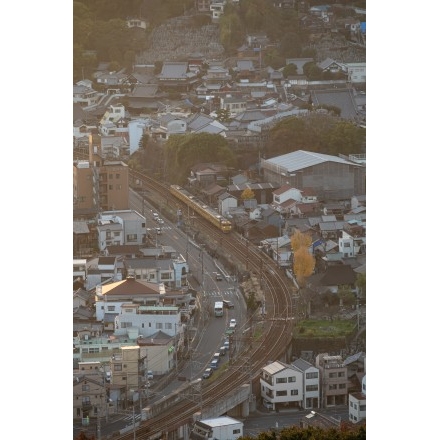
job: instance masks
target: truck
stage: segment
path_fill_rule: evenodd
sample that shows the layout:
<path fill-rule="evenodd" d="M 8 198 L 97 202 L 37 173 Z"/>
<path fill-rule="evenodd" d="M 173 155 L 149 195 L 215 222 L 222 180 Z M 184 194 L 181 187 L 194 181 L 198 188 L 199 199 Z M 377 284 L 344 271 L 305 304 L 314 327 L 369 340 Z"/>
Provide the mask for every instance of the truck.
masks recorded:
<path fill-rule="evenodd" d="M 221 301 L 216 301 L 214 305 L 214 316 L 217 317 L 222 317 L 223 315 L 223 309 L 224 311 L 223 302 Z"/>

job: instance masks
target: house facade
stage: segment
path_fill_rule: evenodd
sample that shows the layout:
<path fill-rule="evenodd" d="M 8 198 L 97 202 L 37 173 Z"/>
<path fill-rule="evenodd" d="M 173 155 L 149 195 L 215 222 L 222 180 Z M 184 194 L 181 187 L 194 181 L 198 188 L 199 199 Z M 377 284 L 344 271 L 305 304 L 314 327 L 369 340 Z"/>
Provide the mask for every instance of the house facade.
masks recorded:
<path fill-rule="evenodd" d="M 301 405 L 303 409 L 318 408 L 320 407 L 320 384 L 319 369 L 303 359 L 296 359 L 292 364 L 292 366 L 302 373 L 303 387 L 303 397 Z"/>
<path fill-rule="evenodd" d="M 332 356 L 328 355 L 328 353 L 321 353 L 316 358 L 316 368 L 318 368 L 320 372 L 321 384 L 321 404 L 323 408 L 332 407 L 338 405 L 348 405 L 348 375 L 347 368 L 343 363 L 342 357 L 338 355 Z"/>
<path fill-rule="evenodd" d="M 298 407 L 297 408 L 301 407 L 303 399 L 303 381 L 302 372 L 292 366 L 279 361 L 276 361 L 262 368 L 260 377 L 261 397 L 272 404 L 272 409 L 276 409 L 283 406 Z"/>
<path fill-rule="evenodd" d="M 98 224 L 96 228 L 98 233 L 98 244 L 100 251 L 104 251 L 107 246 L 122 245 L 138 245 L 145 243 L 146 235 L 146 218 L 134 210 L 116 210 L 114 211 L 105 211 L 100 214 L 98 220 Z"/>

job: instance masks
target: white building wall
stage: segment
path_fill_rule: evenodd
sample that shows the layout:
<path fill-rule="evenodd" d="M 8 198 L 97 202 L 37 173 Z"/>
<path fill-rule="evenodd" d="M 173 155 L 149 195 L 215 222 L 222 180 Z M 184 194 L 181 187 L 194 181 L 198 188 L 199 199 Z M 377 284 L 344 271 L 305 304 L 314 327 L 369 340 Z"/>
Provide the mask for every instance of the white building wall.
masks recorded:
<path fill-rule="evenodd" d="M 261 379 L 260 382 L 261 390 L 261 394 L 263 398 L 277 404 L 277 403 L 292 402 L 301 402 L 303 398 L 303 380 L 302 373 L 290 368 L 288 368 L 280 372 L 273 376 L 273 385 L 267 383 Z M 286 383 L 277 383 L 277 379 L 281 379 L 286 378 Z M 273 397 L 269 397 L 268 389 L 272 391 Z M 286 391 L 285 395 L 278 395 L 278 393 Z M 293 378 L 293 382 L 288 382 L 289 378 Z M 295 390 L 298 393 L 294 394 Z"/>
<path fill-rule="evenodd" d="M 148 124 L 148 119 L 138 119 L 128 122 L 129 143 L 130 155 L 139 149 L 139 143 L 143 135 L 144 131 Z"/>
<path fill-rule="evenodd" d="M 349 398 L 349 420 L 353 423 L 357 423 L 363 420 L 365 420 L 366 416 L 366 399 L 359 399 L 350 393 Z"/>
<path fill-rule="evenodd" d="M 175 336 L 179 331 L 181 324 L 180 313 L 172 315 L 141 314 L 127 313 L 124 312 L 118 316 L 120 327 L 114 331 L 114 335 L 122 335 L 127 334 L 128 327 L 133 327 L 138 329 L 138 333 L 144 337 L 148 337 L 160 331 L 165 333 L 170 336 Z"/>
<path fill-rule="evenodd" d="M 319 369 L 315 367 L 311 367 L 305 371 L 304 374 L 304 405 L 306 405 L 307 399 L 312 398 L 318 399 L 318 403 L 319 402 L 320 390 L 319 385 L 320 381 L 319 376 Z M 308 373 L 317 373 L 317 377 L 315 378 L 308 379 L 307 376 Z M 307 386 L 317 386 L 317 390 L 315 391 L 307 391 Z M 303 406 L 306 407 L 308 406 Z"/>

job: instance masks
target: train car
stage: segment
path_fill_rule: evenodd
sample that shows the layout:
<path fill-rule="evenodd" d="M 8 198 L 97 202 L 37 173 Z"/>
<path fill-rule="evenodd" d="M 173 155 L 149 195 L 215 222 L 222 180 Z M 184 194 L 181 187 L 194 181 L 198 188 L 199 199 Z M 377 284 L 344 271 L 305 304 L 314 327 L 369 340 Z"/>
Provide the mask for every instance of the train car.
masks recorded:
<path fill-rule="evenodd" d="M 229 233 L 232 229 L 232 223 L 217 212 L 199 200 L 194 196 L 184 189 L 177 185 L 171 185 L 170 190 L 173 195 L 177 198 L 183 202 L 197 213 L 203 218 L 207 220 L 225 233 Z"/>

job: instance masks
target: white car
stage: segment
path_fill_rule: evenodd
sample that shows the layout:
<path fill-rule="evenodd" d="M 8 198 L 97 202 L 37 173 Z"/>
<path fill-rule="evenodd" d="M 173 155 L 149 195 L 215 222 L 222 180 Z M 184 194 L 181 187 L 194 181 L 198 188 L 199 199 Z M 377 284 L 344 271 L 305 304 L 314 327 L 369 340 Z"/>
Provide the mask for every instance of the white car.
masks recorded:
<path fill-rule="evenodd" d="M 157 222 L 160 224 L 164 224 L 164 220 L 160 218 L 157 218 Z"/>
<path fill-rule="evenodd" d="M 147 375 L 147 379 L 149 380 L 153 380 L 154 376 L 152 371 L 150 370 L 148 370 Z"/>
<path fill-rule="evenodd" d="M 231 320 L 230 318 L 230 327 L 235 327 L 236 325 L 236 319 L 232 318 Z"/>

